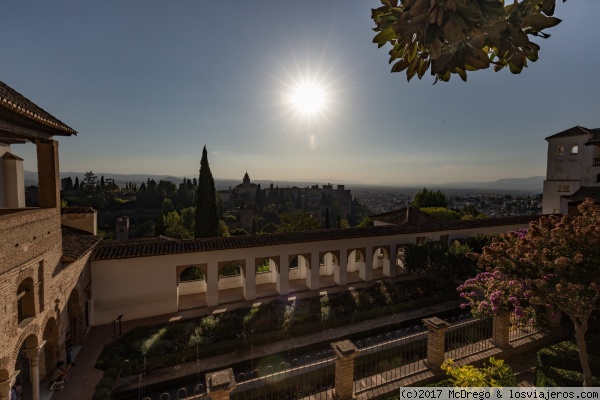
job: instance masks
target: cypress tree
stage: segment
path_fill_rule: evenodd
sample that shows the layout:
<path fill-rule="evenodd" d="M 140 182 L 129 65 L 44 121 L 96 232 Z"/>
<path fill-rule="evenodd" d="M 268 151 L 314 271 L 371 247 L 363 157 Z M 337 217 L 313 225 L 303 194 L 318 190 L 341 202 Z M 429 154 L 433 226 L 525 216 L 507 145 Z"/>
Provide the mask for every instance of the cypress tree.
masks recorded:
<path fill-rule="evenodd" d="M 74 191 L 75 190 L 79 190 L 80 189 L 80 185 L 77 175 L 75 181 L 75 182 L 73 186 Z"/>
<path fill-rule="evenodd" d="M 216 199 L 216 194 L 214 180 L 208 163 L 206 146 L 204 146 L 200 166 L 198 185 L 196 197 L 195 232 L 195 238 L 200 238 L 217 237 L 219 230 L 219 223 Z"/>

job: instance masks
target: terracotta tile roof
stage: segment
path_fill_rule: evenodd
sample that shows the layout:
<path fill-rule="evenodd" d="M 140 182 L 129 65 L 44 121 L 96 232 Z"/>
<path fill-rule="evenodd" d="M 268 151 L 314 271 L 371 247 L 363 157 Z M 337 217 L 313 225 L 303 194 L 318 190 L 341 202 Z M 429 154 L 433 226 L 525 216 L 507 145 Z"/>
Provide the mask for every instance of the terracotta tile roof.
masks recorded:
<path fill-rule="evenodd" d="M 570 128 L 561 132 L 557 133 L 546 138 L 546 140 L 550 139 L 561 138 L 575 137 L 578 136 L 589 135 L 592 133 L 590 129 L 583 127 L 579 126 L 575 126 L 575 127 Z"/>
<path fill-rule="evenodd" d="M 30 127 L 39 129 L 39 124 L 47 128 L 46 132 L 57 135 L 72 135 L 77 133 L 77 132 L 38 106 L 16 91 L 4 83 L 0 81 L 0 115 L 4 118 L 11 120 L 19 124 L 23 124 L 24 120 L 29 122 Z M 31 122 L 37 125 L 38 126 L 31 126 Z"/>
<path fill-rule="evenodd" d="M 465 221 L 434 221 L 438 226 L 434 227 L 430 224 L 421 224 L 421 226 L 414 226 L 409 224 L 371 227 L 322 230 L 254 235 L 219 238 L 147 242 L 143 243 L 122 241 L 123 242 L 107 242 L 95 248 L 92 260 L 104 260 L 198 252 L 290 244 L 334 240 L 340 240 L 364 237 L 373 237 L 425 232 L 443 230 L 450 230 L 520 224 L 526 224 L 539 218 L 539 216 L 523 216 Z"/>
<path fill-rule="evenodd" d="M 84 231 L 65 226 L 62 226 L 62 238 L 63 256 L 68 260 L 74 261 L 80 258 L 94 248 L 102 239 L 99 237 Z"/>
<path fill-rule="evenodd" d="M 595 128 L 597 129 L 591 129 L 592 135 L 585 144 L 585 145 L 600 144 L 600 128 Z"/>
<path fill-rule="evenodd" d="M 596 203 L 600 202 L 600 186 L 581 186 L 577 191 L 570 195 L 561 196 L 571 202 L 582 202 L 586 198 L 591 198 Z"/>

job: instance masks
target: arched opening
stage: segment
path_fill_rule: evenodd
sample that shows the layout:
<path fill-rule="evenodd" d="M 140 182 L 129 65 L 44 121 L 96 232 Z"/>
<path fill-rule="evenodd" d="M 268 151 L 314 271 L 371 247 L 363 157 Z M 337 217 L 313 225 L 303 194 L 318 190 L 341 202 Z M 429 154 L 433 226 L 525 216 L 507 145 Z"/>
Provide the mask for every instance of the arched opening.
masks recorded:
<path fill-rule="evenodd" d="M 19 285 L 17 289 L 17 301 L 18 323 L 20 323 L 26 319 L 35 317 L 35 299 L 33 279 L 30 277 L 23 280 Z"/>
<path fill-rule="evenodd" d="M 206 306 L 206 286 L 205 271 L 203 267 L 196 265 L 189 266 L 179 266 L 175 269 L 179 272 L 177 278 L 178 310 L 183 310 Z"/>
<path fill-rule="evenodd" d="M 270 296 L 278 294 L 276 287 L 277 277 L 279 267 L 277 261 L 272 258 L 260 258 L 256 260 L 255 267 L 256 265 L 255 276 L 256 296 L 257 298 Z"/>
<path fill-rule="evenodd" d="M 398 251 L 397 249 L 396 262 L 397 274 L 400 275 L 406 275 L 408 274 L 408 270 L 406 269 L 405 262 L 405 250 L 404 246 L 399 246 Z"/>
<path fill-rule="evenodd" d="M 33 369 L 39 367 L 37 362 L 33 362 L 30 358 L 37 354 L 32 355 L 31 351 L 36 354 L 39 343 L 38 339 L 35 335 L 31 334 L 24 340 L 19 349 L 15 362 L 15 371 L 19 371 L 14 384 L 21 386 L 22 390 L 22 399 L 28 399 L 33 397 L 33 387 L 35 376 Z"/>
<path fill-rule="evenodd" d="M 374 250 L 372 258 L 373 272 L 373 279 L 380 279 L 385 277 L 385 271 L 389 271 L 390 264 L 390 260 L 389 253 L 387 249 L 383 247 L 379 247 Z"/>
<path fill-rule="evenodd" d="M 219 300 L 219 304 L 222 304 L 245 300 L 244 291 L 244 286 L 245 264 L 243 261 L 220 262 L 218 267 L 219 273 L 218 280 Z"/>
<path fill-rule="evenodd" d="M 309 271 L 310 263 L 306 256 L 302 255 L 297 255 L 291 260 L 289 268 L 289 292 L 296 292 L 305 290 L 309 289 L 306 283 L 307 275 Z"/>
<path fill-rule="evenodd" d="M 333 252 L 326 252 L 325 254 L 321 253 L 319 269 L 320 283 L 321 287 L 327 287 L 335 285 L 334 277 L 336 270 L 339 275 L 339 256 Z"/>
<path fill-rule="evenodd" d="M 83 340 L 84 326 L 84 316 L 79 293 L 75 287 L 72 291 L 69 297 L 67 305 L 67 339 L 71 341 L 74 344 L 81 344 Z"/>
<path fill-rule="evenodd" d="M 58 326 L 55 318 L 50 318 L 47 322 L 44 328 L 42 338 L 45 343 L 40 353 L 40 361 L 39 365 L 40 373 L 40 381 L 50 381 L 56 364 L 59 359 L 58 355 L 59 347 Z"/>
<path fill-rule="evenodd" d="M 347 282 L 350 284 L 351 283 L 359 282 L 363 279 L 360 278 L 360 272 L 364 270 L 366 266 L 365 257 L 363 251 L 356 249 L 351 252 L 348 257 L 348 278 Z"/>
<path fill-rule="evenodd" d="M 563 156 L 564 154 L 564 146 L 562 145 L 558 145 L 556 149 L 556 155 L 559 156 Z"/>

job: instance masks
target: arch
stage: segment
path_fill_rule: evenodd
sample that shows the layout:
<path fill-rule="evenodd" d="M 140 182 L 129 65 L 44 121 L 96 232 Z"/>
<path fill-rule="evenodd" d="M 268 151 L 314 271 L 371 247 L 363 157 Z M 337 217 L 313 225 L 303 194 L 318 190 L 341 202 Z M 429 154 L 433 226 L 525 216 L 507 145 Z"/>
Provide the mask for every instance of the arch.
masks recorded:
<path fill-rule="evenodd" d="M 241 276 L 243 273 L 245 276 L 245 264 L 244 260 L 233 260 L 235 261 L 219 262 L 218 265 L 219 281 L 223 277 L 230 277 Z"/>
<path fill-rule="evenodd" d="M 348 257 L 348 271 L 349 273 L 361 271 L 360 270 L 365 267 L 365 249 L 363 248 L 361 249 L 354 249 L 349 252 Z"/>
<path fill-rule="evenodd" d="M 178 282 L 183 282 L 194 281 L 205 280 L 205 271 L 202 267 L 195 265 L 190 265 L 178 274 Z"/>
<path fill-rule="evenodd" d="M 40 379 L 44 380 L 44 377 L 51 377 L 52 372 L 58 360 L 58 356 L 60 347 L 59 338 L 59 328 L 55 318 L 51 315 L 42 326 L 43 328 L 42 335 L 42 339 L 45 343 L 40 354 Z"/>
<path fill-rule="evenodd" d="M 326 252 L 320 252 L 319 255 L 320 260 L 319 273 L 320 276 L 330 276 L 334 275 L 335 269 L 339 268 L 340 258 L 340 251 L 328 251 Z"/>
<path fill-rule="evenodd" d="M 237 299 L 241 294 L 240 288 L 243 290 L 246 273 L 246 264 L 245 260 L 231 260 L 218 263 L 218 291 L 234 289 L 228 294 L 235 296 Z"/>
<path fill-rule="evenodd" d="M 206 298 L 207 286 L 206 280 L 207 272 L 207 264 L 195 264 L 193 265 L 181 265 L 176 267 L 177 291 L 177 302 L 178 310 L 183 310 L 206 306 L 207 302 Z"/>
<path fill-rule="evenodd" d="M 20 352 L 22 347 L 25 346 L 25 349 L 31 349 L 39 346 L 39 329 L 38 325 L 34 324 L 30 324 L 22 331 L 17 341 L 18 347 L 13 348 L 12 359 L 12 363 L 14 363 Z"/>
<path fill-rule="evenodd" d="M 34 281 L 32 277 L 27 277 L 18 284 L 16 292 L 17 304 L 17 323 L 20 323 L 26 319 L 35 317 L 36 313 L 35 300 L 35 292 Z"/>
<path fill-rule="evenodd" d="M 306 284 L 307 275 L 309 275 L 310 267 L 310 254 L 296 254 L 290 255 L 289 272 L 289 284 L 290 292 L 305 290 L 309 287 Z"/>
<path fill-rule="evenodd" d="M 373 253 L 372 257 L 373 261 L 373 269 L 380 269 L 384 268 L 385 264 L 389 264 L 390 257 L 389 256 L 389 246 L 382 246 L 373 248 Z"/>
<path fill-rule="evenodd" d="M 277 291 L 275 287 L 280 269 L 279 262 L 280 264 L 280 257 L 276 256 L 271 257 L 261 257 L 255 259 L 255 293 L 257 298 L 277 294 Z"/>
<path fill-rule="evenodd" d="M 67 323 L 66 336 L 75 344 L 81 344 L 83 338 L 84 328 L 84 315 L 81 301 L 82 295 L 76 285 L 72 290 L 67 301 L 66 311 Z"/>

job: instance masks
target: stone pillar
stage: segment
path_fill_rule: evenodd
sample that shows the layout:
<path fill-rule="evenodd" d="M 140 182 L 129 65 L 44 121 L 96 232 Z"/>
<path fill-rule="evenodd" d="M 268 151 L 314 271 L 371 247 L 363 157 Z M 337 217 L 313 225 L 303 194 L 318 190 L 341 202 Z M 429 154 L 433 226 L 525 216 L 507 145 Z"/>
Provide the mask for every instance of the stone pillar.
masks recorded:
<path fill-rule="evenodd" d="M 320 270 L 320 258 L 318 252 L 312 252 L 310 256 L 310 269 L 307 270 L 306 282 L 307 286 L 310 290 L 318 290 L 320 287 L 319 268 Z"/>
<path fill-rule="evenodd" d="M 216 306 L 219 304 L 218 295 L 218 287 L 219 275 L 218 266 L 217 262 L 208 262 L 207 268 L 206 279 L 207 290 L 206 288 L 206 299 L 208 307 Z"/>
<path fill-rule="evenodd" d="M 511 322 L 510 319 L 510 312 L 506 311 L 503 311 L 493 317 L 493 322 L 492 341 L 495 346 L 503 350 L 507 349 L 511 347 L 510 343 L 510 339 L 509 335 Z"/>
<path fill-rule="evenodd" d="M 11 389 L 13 385 L 16 380 L 17 375 L 21 372 L 17 370 L 8 379 L 4 381 L 0 382 L 0 400 L 12 400 L 10 394 Z"/>
<path fill-rule="evenodd" d="M 276 285 L 277 292 L 281 295 L 285 295 L 289 294 L 289 266 L 290 264 L 289 255 L 285 254 L 280 256 L 280 259 L 278 267 Z"/>
<path fill-rule="evenodd" d="M 335 387 L 334 398 L 340 400 L 353 399 L 354 375 L 354 360 L 359 351 L 353 343 L 349 340 L 345 340 L 333 343 L 331 345 L 336 355 L 335 376 Z"/>
<path fill-rule="evenodd" d="M 32 400 L 40 400 L 39 391 L 39 386 L 40 381 L 39 376 L 39 354 L 43 343 L 38 347 L 34 348 L 25 350 L 25 352 L 30 362 L 31 379 L 32 395 Z"/>
<path fill-rule="evenodd" d="M 348 258 L 348 253 L 347 249 L 340 249 L 340 256 L 339 263 L 338 267 L 334 271 L 334 282 L 340 286 L 343 286 L 347 284 Z"/>
<path fill-rule="evenodd" d="M 231 392 L 236 388 L 236 384 L 232 368 L 219 371 L 212 373 L 206 374 L 205 379 L 207 387 L 207 393 L 210 400 L 229 400 Z"/>
<path fill-rule="evenodd" d="M 421 320 L 426 326 L 428 330 L 427 343 L 427 364 L 429 368 L 435 371 L 439 371 L 441 366 L 445 360 L 445 333 L 450 324 L 437 317 L 429 318 Z"/>
<path fill-rule="evenodd" d="M 385 276 L 389 277 L 393 277 L 392 278 L 397 276 L 397 268 L 396 264 L 397 260 L 397 252 L 396 245 L 392 244 L 389 248 L 388 261 L 386 264 L 384 261 L 384 268 L 383 272 Z"/>
<path fill-rule="evenodd" d="M 37 159 L 38 167 L 39 203 L 40 208 L 56 208 L 60 207 L 60 185 L 58 155 L 58 142 L 54 140 L 36 140 Z"/>
<path fill-rule="evenodd" d="M 256 264 L 254 258 L 246 258 L 245 269 L 244 286 L 243 290 L 244 296 L 247 301 L 256 299 Z"/>
<path fill-rule="evenodd" d="M 363 270 L 361 270 L 359 274 L 361 279 L 366 282 L 372 281 L 373 277 L 373 250 L 372 246 L 368 246 L 365 250 L 365 265 Z"/>

